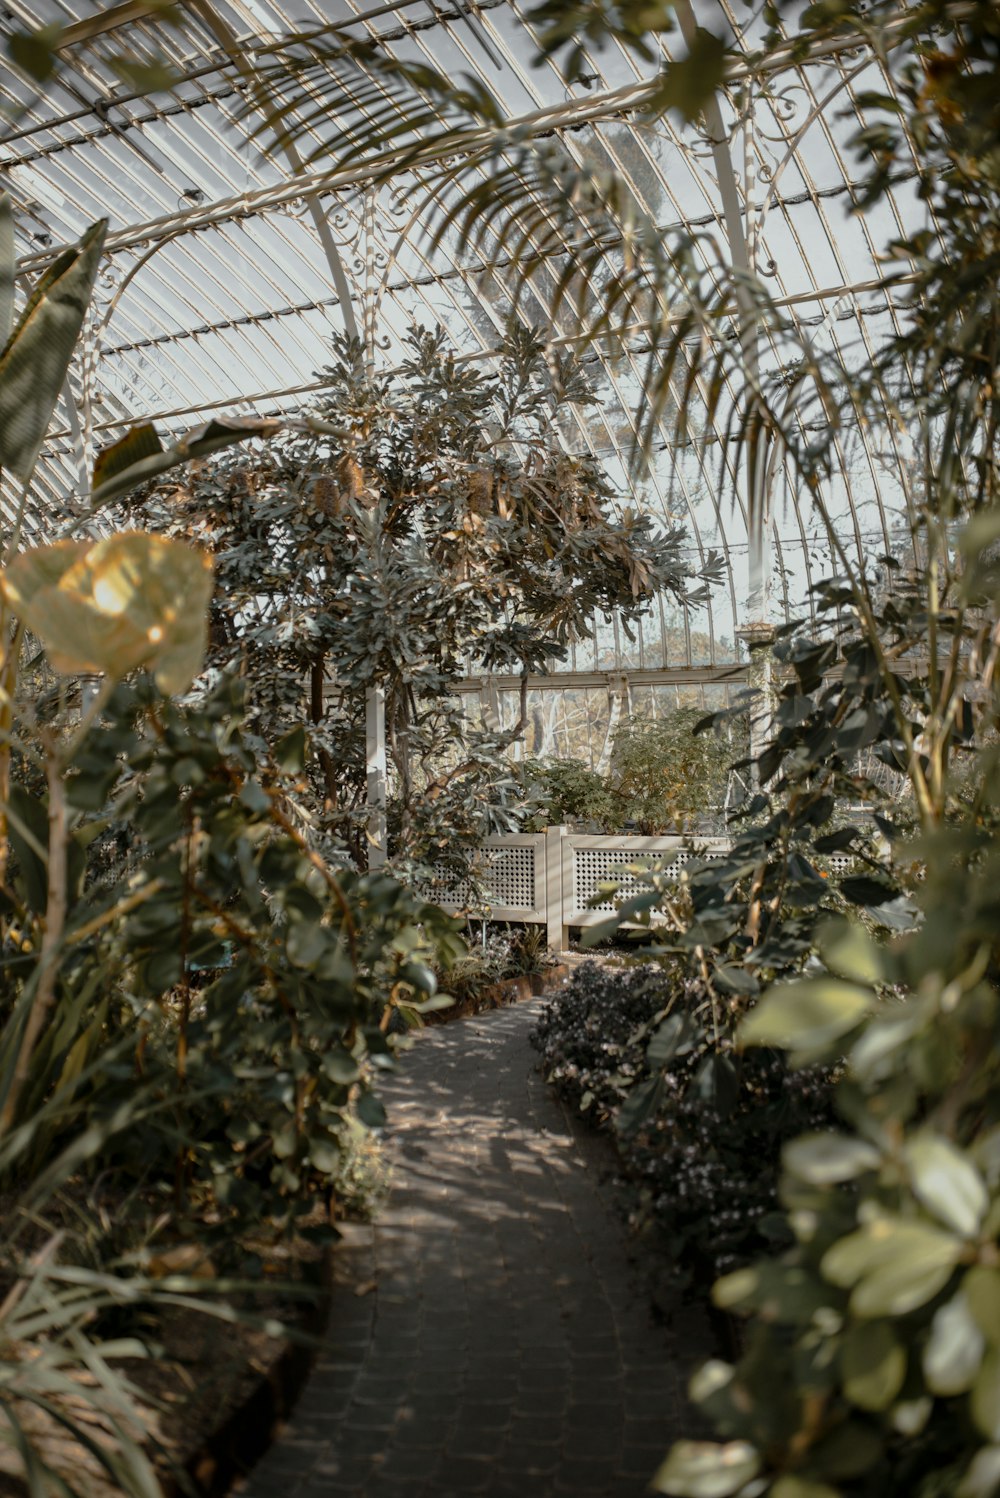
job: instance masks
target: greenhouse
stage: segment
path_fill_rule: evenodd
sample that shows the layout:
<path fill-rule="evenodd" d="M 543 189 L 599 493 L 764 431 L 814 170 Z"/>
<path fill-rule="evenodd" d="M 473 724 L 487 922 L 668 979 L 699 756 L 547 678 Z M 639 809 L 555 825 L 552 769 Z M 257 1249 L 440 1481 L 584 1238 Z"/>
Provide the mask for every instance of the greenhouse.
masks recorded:
<path fill-rule="evenodd" d="M 6 0 L 0 8 L 0 1154 L 0 1492 L 48 1495 L 621 1498 L 993 1498 L 1000 1490 L 1000 703 L 1000 11 L 993 0 L 225 0 Z"/>

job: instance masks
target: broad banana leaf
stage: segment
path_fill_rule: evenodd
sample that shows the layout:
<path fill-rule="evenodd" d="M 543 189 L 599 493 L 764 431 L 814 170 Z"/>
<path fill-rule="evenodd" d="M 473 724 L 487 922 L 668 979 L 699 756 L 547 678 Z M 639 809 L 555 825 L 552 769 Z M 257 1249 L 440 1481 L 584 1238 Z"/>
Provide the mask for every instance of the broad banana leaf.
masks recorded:
<path fill-rule="evenodd" d="M 40 278 L 0 355 L 0 468 L 8 469 L 23 481 L 29 480 L 57 402 L 90 301 L 108 223 L 103 219 L 88 229 L 78 245 L 63 252 Z M 12 279 L 2 264 L 3 232 L 0 228 L 0 281 L 11 287 Z M 0 316 L 6 293 L 0 290 Z"/>
<path fill-rule="evenodd" d="M 146 423 L 132 429 L 122 438 L 98 456 L 93 473 L 91 502 L 94 509 L 121 497 L 138 486 L 183 463 L 206 456 L 224 447 L 255 437 L 267 437 L 280 430 L 282 423 L 278 420 L 247 418 L 234 420 L 215 419 L 189 433 L 175 444 L 165 449 L 152 424 Z"/>

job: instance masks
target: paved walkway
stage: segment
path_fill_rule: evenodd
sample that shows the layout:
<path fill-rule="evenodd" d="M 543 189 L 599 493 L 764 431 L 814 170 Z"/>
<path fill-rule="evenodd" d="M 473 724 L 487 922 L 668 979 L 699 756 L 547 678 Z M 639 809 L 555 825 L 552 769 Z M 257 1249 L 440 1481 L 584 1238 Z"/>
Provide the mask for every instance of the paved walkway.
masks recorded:
<path fill-rule="evenodd" d="M 241 1490 L 245 1498 L 462 1498 L 479 1493 L 492 1498 L 639 1498 L 673 1437 L 684 1433 L 684 1388 L 690 1371 L 710 1350 L 705 1322 L 698 1311 L 680 1308 L 665 1326 L 652 1319 L 648 1294 L 629 1261 L 627 1244 L 609 1193 L 605 1146 L 572 1124 L 538 1074 L 528 1038 L 540 1001 L 422 1032 L 399 1074 L 383 1089 L 390 1117 L 393 1191 L 375 1229 L 353 1229 L 335 1256 L 337 1278 L 326 1340 L 292 1420 Z"/>

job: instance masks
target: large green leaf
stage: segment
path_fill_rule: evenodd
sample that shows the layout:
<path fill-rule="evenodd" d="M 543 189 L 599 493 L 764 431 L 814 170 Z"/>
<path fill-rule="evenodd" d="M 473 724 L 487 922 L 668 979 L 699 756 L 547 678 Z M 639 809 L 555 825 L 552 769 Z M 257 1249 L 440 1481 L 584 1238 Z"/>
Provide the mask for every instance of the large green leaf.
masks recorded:
<path fill-rule="evenodd" d="M 1000 1445 L 992 1445 L 978 1449 L 955 1491 L 955 1498 L 994 1498 L 1000 1491 Z"/>
<path fill-rule="evenodd" d="M 874 1146 L 856 1136 L 830 1132 L 803 1135 L 790 1142 L 783 1151 L 783 1163 L 786 1170 L 799 1179 L 817 1185 L 835 1184 L 853 1179 L 866 1171 L 877 1169 L 881 1163 L 881 1156 Z"/>
<path fill-rule="evenodd" d="M 981 1365 L 985 1344 L 983 1333 L 973 1316 L 965 1295 L 961 1292 L 937 1310 L 932 1322 L 930 1335 L 923 1352 L 923 1369 L 927 1386 L 934 1394 L 951 1396 L 965 1392 L 972 1386 Z"/>
<path fill-rule="evenodd" d="M 761 1045 L 797 1049 L 822 1047 L 850 1032 L 871 1008 L 875 998 L 871 990 L 834 978 L 825 976 L 781 985 L 771 990 L 743 1022 L 739 1030 L 739 1042 L 745 1046 Z"/>
<path fill-rule="evenodd" d="M 971 1407 L 974 1422 L 981 1433 L 993 1442 L 1000 1442 L 1000 1349 L 990 1348 L 983 1361 L 972 1390 Z"/>
<path fill-rule="evenodd" d="M 874 984 L 885 979 L 887 962 L 885 952 L 856 921 L 827 921 L 817 929 L 817 946 L 825 964 L 838 977 L 862 984 Z"/>
<path fill-rule="evenodd" d="M 851 1311 L 859 1317 L 902 1316 L 928 1303 L 945 1287 L 953 1272 L 955 1259 L 942 1246 L 937 1251 L 928 1249 L 925 1259 L 915 1250 L 896 1263 L 885 1266 L 862 1279 L 853 1291 L 850 1302 Z"/>
<path fill-rule="evenodd" d="M 173 468 L 195 459 L 201 459 L 228 446 L 257 437 L 267 437 L 280 430 L 281 422 L 273 419 L 249 418 L 230 420 L 217 418 L 190 432 L 173 446 L 164 448 L 152 425 L 145 424 L 133 430 L 100 454 L 95 464 L 92 484 L 91 505 L 95 509 L 123 496 L 142 484 Z"/>
<path fill-rule="evenodd" d="M 42 641 L 55 670 L 66 673 L 97 672 L 117 679 L 142 665 L 154 667 L 158 684 L 165 693 L 184 691 L 201 668 L 205 645 L 208 607 L 212 589 L 212 567 L 208 555 L 182 542 L 137 532 L 117 534 L 99 543 L 64 542 L 23 552 L 0 578 L 0 588 L 15 611 Z"/>
<path fill-rule="evenodd" d="M 760 1471 L 760 1456 L 753 1446 L 743 1440 L 722 1444 L 710 1442 L 678 1441 L 650 1484 L 654 1490 L 681 1498 L 729 1498 Z"/>
<path fill-rule="evenodd" d="M 906 1353 L 889 1324 L 881 1320 L 853 1325 L 845 1335 L 841 1348 L 841 1365 L 844 1393 L 853 1404 L 870 1411 L 882 1411 L 890 1406 L 903 1386 L 907 1363 Z"/>
<path fill-rule="evenodd" d="M 991 1343 L 1000 1345 L 1000 1271 L 981 1265 L 975 1265 L 969 1270 L 964 1279 L 962 1289 L 971 1312 L 978 1326 Z"/>
<path fill-rule="evenodd" d="M 963 1252 L 962 1240 L 929 1225 L 898 1218 L 880 1217 L 834 1243 L 821 1260 L 821 1271 L 828 1280 L 844 1289 L 854 1286 L 850 1304 L 855 1315 L 872 1318 L 901 1315 L 927 1302 L 946 1284 Z"/>
<path fill-rule="evenodd" d="M 79 245 L 62 253 L 38 282 L 0 356 L 0 468 L 8 468 L 24 482 L 30 477 L 58 399 L 89 304 L 107 229 L 107 220 L 102 220 L 87 230 Z"/>
<path fill-rule="evenodd" d="M 910 1172 L 914 1192 L 925 1208 L 947 1226 L 966 1237 L 974 1236 L 981 1225 L 989 1200 L 985 1185 L 978 1171 L 966 1155 L 945 1139 L 926 1134 L 907 1145 L 903 1153 Z"/>

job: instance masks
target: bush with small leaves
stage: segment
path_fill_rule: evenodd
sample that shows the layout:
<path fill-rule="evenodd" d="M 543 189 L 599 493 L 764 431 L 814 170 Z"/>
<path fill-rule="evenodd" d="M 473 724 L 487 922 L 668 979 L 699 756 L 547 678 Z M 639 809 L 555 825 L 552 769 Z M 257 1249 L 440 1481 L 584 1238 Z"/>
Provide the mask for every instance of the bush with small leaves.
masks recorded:
<path fill-rule="evenodd" d="M 548 1080 L 585 1116 L 613 1132 L 629 1192 L 632 1218 L 638 1226 L 658 1228 L 673 1258 L 692 1276 L 702 1280 L 742 1263 L 765 1246 L 774 1213 L 781 1143 L 805 1127 L 823 1127 L 830 1119 L 830 1084 L 827 1069 L 791 1070 L 781 1054 L 773 1050 L 742 1057 L 735 1052 L 731 1024 L 704 1026 L 705 992 L 698 982 L 684 976 L 680 966 L 649 965 L 618 969 L 586 963 L 544 1009 L 534 1035 Z"/>

